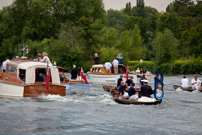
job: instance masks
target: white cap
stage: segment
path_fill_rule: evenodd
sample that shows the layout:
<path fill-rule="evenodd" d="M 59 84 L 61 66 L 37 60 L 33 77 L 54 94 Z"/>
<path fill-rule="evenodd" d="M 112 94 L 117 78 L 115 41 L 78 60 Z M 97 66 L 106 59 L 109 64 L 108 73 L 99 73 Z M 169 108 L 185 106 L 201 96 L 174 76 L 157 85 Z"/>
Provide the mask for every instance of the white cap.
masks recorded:
<path fill-rule="evenodd" d="M 142 82 L 144 82 L 148 83 L 148 80 L 144 80 L 146 79 L 142 80 Z"/>

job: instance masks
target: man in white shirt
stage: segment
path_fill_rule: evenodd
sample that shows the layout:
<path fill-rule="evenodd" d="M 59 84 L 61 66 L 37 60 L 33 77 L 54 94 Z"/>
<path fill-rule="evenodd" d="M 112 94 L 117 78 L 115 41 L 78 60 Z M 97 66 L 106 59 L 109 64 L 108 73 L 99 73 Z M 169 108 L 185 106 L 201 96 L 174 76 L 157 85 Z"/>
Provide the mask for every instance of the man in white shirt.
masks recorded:
<path fill-rule="evenodd" d="M 119 65 L 118 59 L 117 61 L 115 57 L 112 63 L 114 68 L 114 73 L 117 74 L 118 74 L 118 63 Z"/>
<path fill-rule="evenodd" d="M 187 89 L 189 85 L 188 84 L 189 81 L 188 80 L 186 76 L 184 75 L 182 80 L 181 81 L 181 87 Z"/>
<path fill-rule="evenodd" d="M 199 88 L 200 90 L 201 82 L 197 77 L 196 75 L 194 79 L 193 78 L 191 82 L 193 90 L 198 90 Z"/>
<path fill-rule="evenodd" d="M 112 67 L 111 63 L 107 60 L 107 61 L 104 66 L 109 74 L 110 72 L 111 74 L 111 65 Z"/>
<path fill-rule="evenodd" d="M 7 56 L 6 61 L 3 62 L 3 72 L 7 71 L 6 70 L 7 62 L 11 61 L 10 60 L 10 58 L 11 57 Z"/>

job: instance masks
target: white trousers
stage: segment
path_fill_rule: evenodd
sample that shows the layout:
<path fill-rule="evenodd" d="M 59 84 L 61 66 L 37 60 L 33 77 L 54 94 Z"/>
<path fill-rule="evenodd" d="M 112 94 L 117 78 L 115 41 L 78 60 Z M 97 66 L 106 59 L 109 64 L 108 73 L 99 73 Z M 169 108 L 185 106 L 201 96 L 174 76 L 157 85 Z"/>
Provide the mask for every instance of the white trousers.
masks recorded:
<path fill-rule="evenodd" d="M 130 96 L 129 100 L 134 100 L 138 99 L 138 95 L 136 94 L 131 96 Z"/>
<path fill-rule="evenodd" d="M 193 84 L 195 85 L 192 85 L 192 88 L 195 90 L 201 89 L 199 88 L 201 87 L 196 84 Z"/>

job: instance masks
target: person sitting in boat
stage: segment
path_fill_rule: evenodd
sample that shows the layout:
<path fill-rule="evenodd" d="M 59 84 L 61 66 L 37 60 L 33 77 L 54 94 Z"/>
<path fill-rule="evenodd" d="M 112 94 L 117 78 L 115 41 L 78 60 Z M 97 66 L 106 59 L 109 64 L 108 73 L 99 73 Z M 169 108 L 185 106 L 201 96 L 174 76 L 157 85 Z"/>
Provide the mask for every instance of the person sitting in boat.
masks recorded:
<path fill-rule="evenodd" d="M 40 72 L 37 78 L 36 77 L 36 82 L 44 82 L 43 74 L 41 73 Z"/>
<path fill-rule="evenodd" d="M 191 82 L 193 90 L 197 90 L 200 89 L 201 85 L 201 82 L 197 77 L 196 75 L 194 79 L 193 78 Z"/>
<path fill-rule="evenodd" d="M 130 84 L 133 83 L 133 76 L 130 76 L 130 80 L 129 78 L 126 82 L 128 86 L 132 85 Z"/>
<path fill-rule="evenodd" d="M 141 76 L 141 79 L 139 81 L 139 86 L 140 88 L 143 84 L 142 80 L 147 80 L 145 77 L 144 73 L 142 78 Z"/>
<path fill-rule="evenodd" d="M 189 87 L 188 83 L 189 81 L 185 75 L 184 75 L 182 80 L 181 81 L 181 87 L 187 89 Z"/>
<path fill-rule="evenodd" d="M 111 65 L 112 67 L 111 63 L 107 60 L 107 61 L 104 66 L 109 74 L 110 72 L 111 74 Z"/>
<path fill-rule="evenodd" d="M 143 74 L 144 74 L 144 72 L 142 68 L 141 67 L 140 73 Z"/>
<path fill-rule="evenodd" d="M 51 63 L 47 53 L 45 52 L 43 52 L 43 59 L 40 61 L 46 63 L 50 66 L 52 66 L 52 63 Z"/>
<path fill-rule="evenodd" d="M 99 58 L 97 53 L 95 53 L 94 61 L 94 65 L 101 63 L 100 62 L 100 58 Z"/>
<path fill-rule="evenodd" d="M 135 88 L 135 83 L 133 82 L 132 81 L 131 86 L 128 90 L 129 100 L 137 100 L 138 98 L 138 91 L 137 93 L 135 89 L 134 86 Z"/>
<path fill-rule="evenodd" d="M 139 67 L 138 69 L 137 67 L 136 73 L 140 73 Z"/>
<path fill-rule="evenodd" d="M 8 55 L 6 58 L 6 61 L 3 62 L 3 72 L 7 71 L 6 70 L 7 62 L 11 61 L 10 60 L 10 57 Z"/>
<path fill-rule="evenodd" d="M 143 84 L 141 87 L 140 91 L 140 95 L 143 96 L 147 97 L 151 97 L 152 93 L 153 93 L 152 90 L 151 86 L 148 85 L 148 80 L 142 80 Z"/>
<path fill-rule="evenodd" d="M 147 70 L 145 74 L 148 75 L 152 74 Z"/>
<path fill-rule="evenodd" d="M 123 64 L 123 57 L 121 53 L 119 53 L 117 57 L 119 60 L 119 64 Z"/>
<path fill-rule="evenodd" d="M 73 68 L 71 72 L 71 79 L 76 79 L 77 78 L 78 70 L 76 69 L 76 65 L 73 65 Z"/>
<path fill-rule="evenodd" d="M 118 89 L 121 83 L 121 81 L 123 81 L 122 77 L 123 79 L 123 75 L 120 75 L 120 77 L 117 81 L 117 87 Z"/>
<path fill-rule="evenodd" d="M 59 73 L 60 77 L 60 81 L 63 82 L 64 82 L 64 80 L 63 73 L 61 72 Z"/>
<path fill-rule="evenodd" d="M 126 98 L 128 97 L 128 93 L 126 92 L 125 91 L 126 87 L 127 89 L 128 87 L 127 83 L 124 83 L 124 81 L 121 81 L 121 85 L 119 87 L 119 98 L 123 99 L 123 97 Z"/>
<path fill-rule="evenodd" d="M 37 57 L 36 61 L 42 61 L 41 54 L 40 52 L 38 55 L 38 59 Z"/>
<path fill-rule="evenodd" d="M 114 68 L 114 73 L 117 74 L 118 74 L 118 63 L 119 65 L 118 59 L 117 61 L 115 57 L 112 63 Z"/>

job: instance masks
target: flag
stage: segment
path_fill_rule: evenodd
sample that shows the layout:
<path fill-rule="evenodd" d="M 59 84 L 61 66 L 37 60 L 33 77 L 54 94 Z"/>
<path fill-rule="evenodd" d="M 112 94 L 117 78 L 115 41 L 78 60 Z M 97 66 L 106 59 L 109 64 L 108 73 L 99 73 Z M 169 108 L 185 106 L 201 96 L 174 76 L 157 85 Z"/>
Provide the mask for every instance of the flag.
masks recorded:
<path fill-rule="evenodd" d="M 154 97 L 162 102 L 162 100 L 164 95 L 163 84 L 164 86 L 163 79 L 163 74 L 161 72 L 157 71 L 156 73 L 155 82 L 155 88 Z"/>
<path fill-rule="evenodd" d="M 128 69 L 126 67 L 126 80 L 128 80 Z"/>
<path fill-rule="evenodd" d="M 46 78 L 46 88 L 49 92 L 49 87 L 50 75 L 50 71 L 48 63 L 47 65 Z"/>
<path fill-rule="evenodd" d="M 85 75 L 82 67 L 81 68 L 81 78 L 85 80 L 85 83 L 88 84 L 88 82 Z"/>

